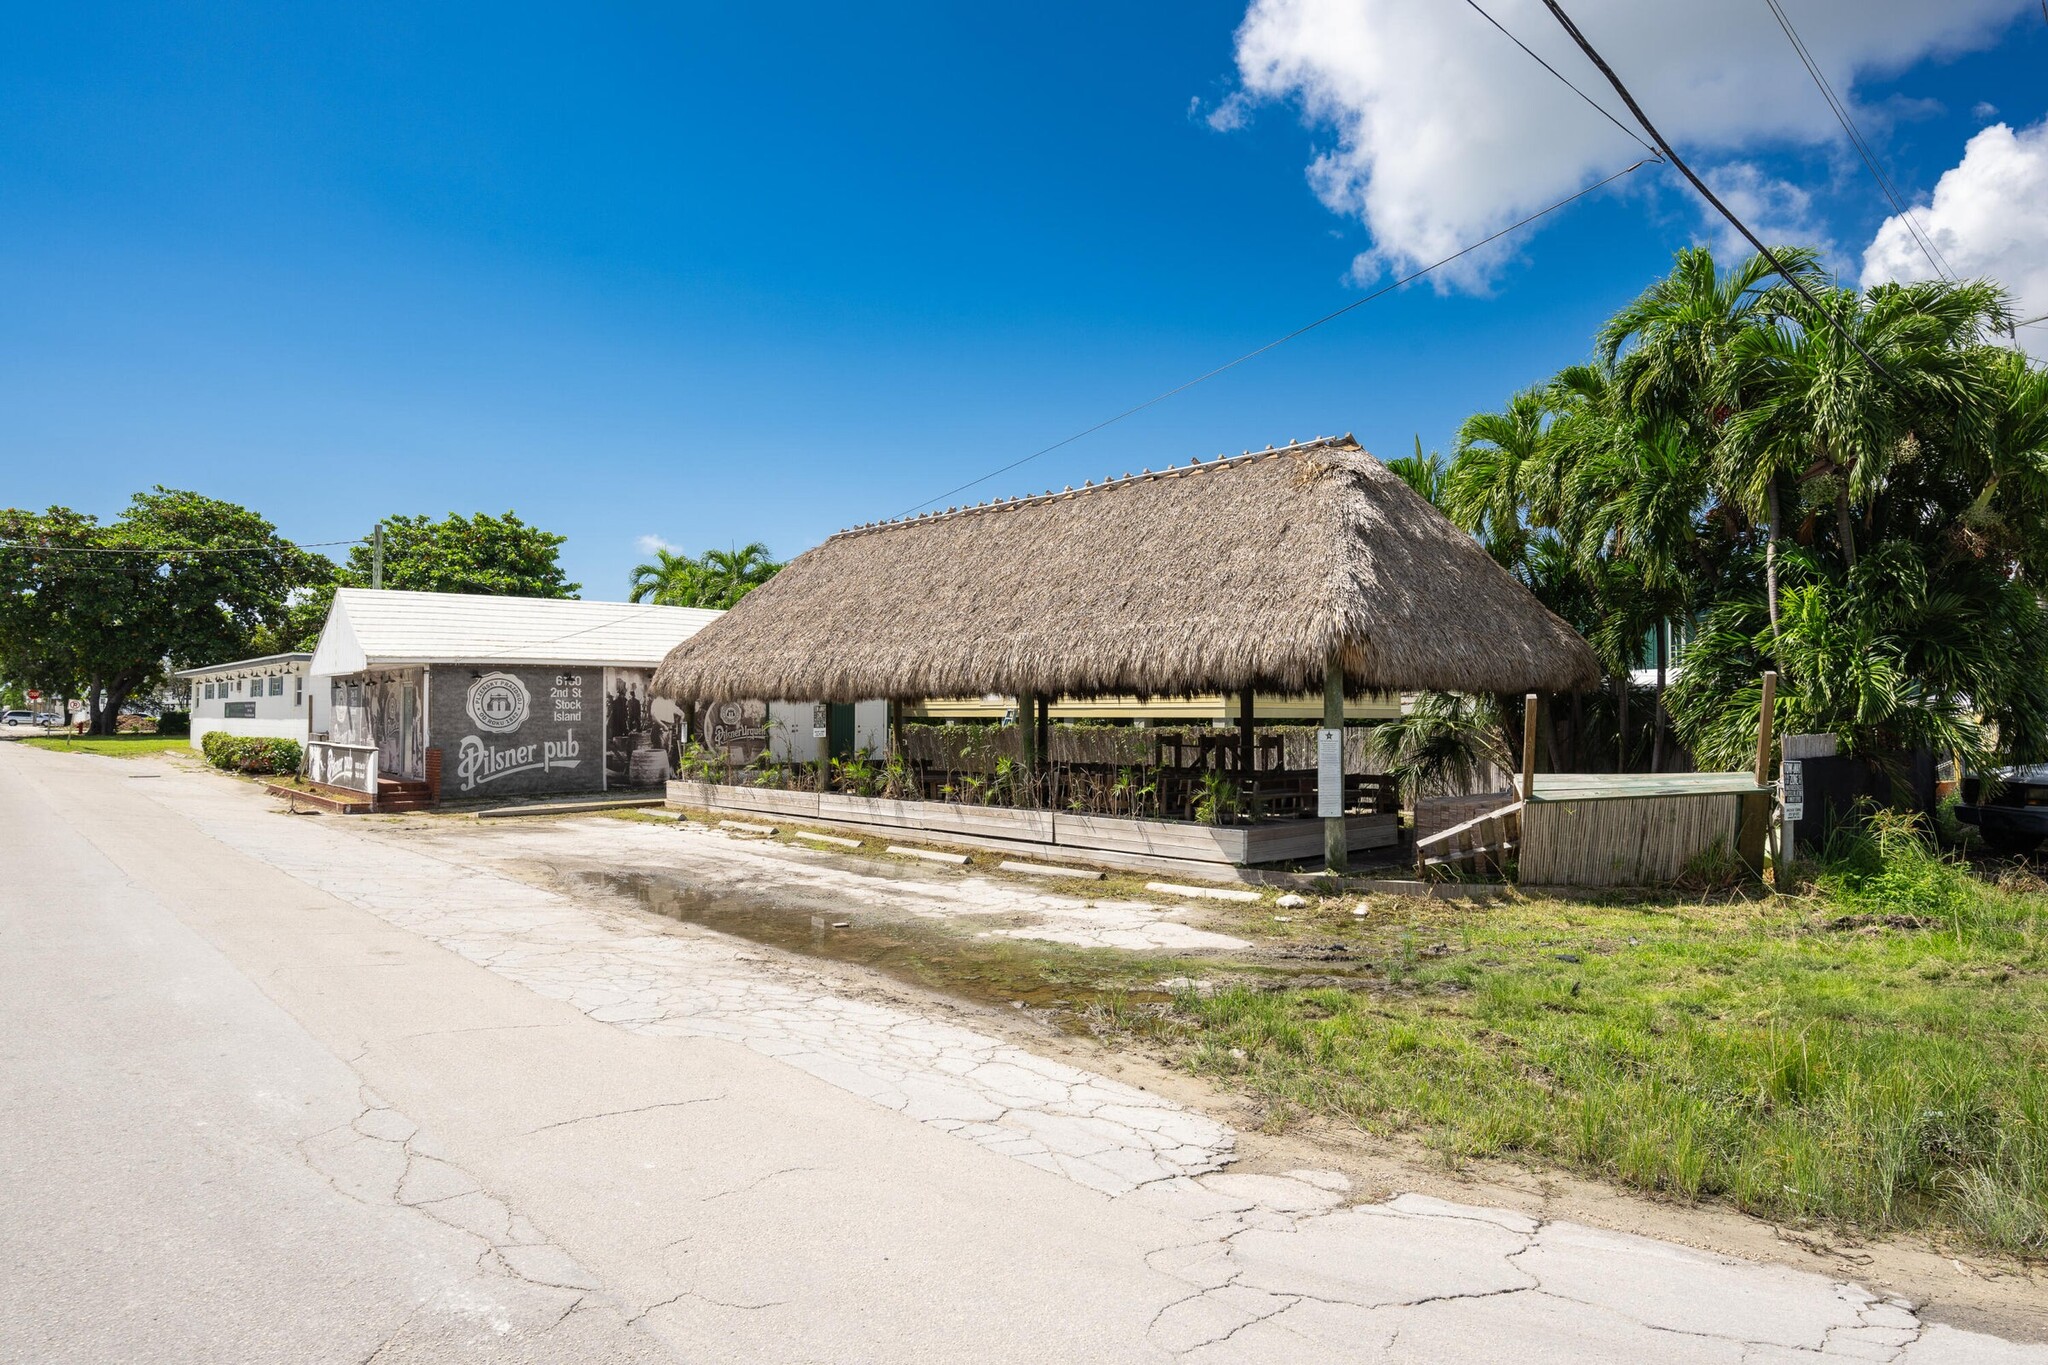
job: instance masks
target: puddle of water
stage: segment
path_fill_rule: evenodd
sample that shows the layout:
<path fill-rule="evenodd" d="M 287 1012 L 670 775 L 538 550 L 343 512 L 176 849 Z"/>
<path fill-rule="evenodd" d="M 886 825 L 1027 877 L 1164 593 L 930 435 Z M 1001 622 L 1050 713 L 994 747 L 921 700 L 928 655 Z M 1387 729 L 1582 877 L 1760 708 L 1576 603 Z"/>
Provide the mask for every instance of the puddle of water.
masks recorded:
<path fill-rule="evenodd" d="M 1086 1031 L 1081 1015 L 1090 1004 L 1114 998 L 1124 1004 L 1157 1004 L 1172 998 L 1155 984 L 1163 978 L 1187 974 L 1187 964 L 1152 958 L 1120 968 L 1104 964 L 1085 951 L 1015 939 L 983 938 L 873 913 L 849 914 L 757 896 L 709 890 L 653 873 L 582 872 L 582 879 L 629 898 L 653 913 L 787 951 L 873 970 L 893 979 L 982 1005 L 1007 1006 L 1020 1002 L 1028 1008 L 1049 1012 L 1070 1032 Z"/>

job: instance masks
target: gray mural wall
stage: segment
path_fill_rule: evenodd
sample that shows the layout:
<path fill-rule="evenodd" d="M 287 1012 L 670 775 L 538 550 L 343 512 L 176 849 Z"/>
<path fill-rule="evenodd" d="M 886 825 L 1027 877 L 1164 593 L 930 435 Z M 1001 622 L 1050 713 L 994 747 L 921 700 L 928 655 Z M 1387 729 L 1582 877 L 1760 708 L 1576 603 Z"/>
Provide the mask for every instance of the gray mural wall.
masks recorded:
<path fill-rule="evenodd" d="M 488 665 L 439 664 L 431 669 L 430 743 L 441 749 L 441 800 L 474 800 L 516 795 L 600 790 L 605 772 L 603 669 L 494 668 Z"/>

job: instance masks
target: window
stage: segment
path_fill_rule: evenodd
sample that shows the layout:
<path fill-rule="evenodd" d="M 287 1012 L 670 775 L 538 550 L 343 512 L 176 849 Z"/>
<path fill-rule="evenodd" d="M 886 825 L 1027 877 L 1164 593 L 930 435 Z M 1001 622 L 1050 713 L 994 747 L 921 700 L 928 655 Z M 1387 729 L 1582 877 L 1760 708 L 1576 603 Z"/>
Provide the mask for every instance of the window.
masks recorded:
<path fill-rule="evenodd" d="M 207 700 L 212 700 L 217 698 L 217 683 L 209 681 L 205 685 L 205 696 Z"/>
<path fill-rule="evenodd" d="M 294 680 L 293 703 L 295 707 L 302 705 L 304 701 L 304 675 L 295 675 Z"/>
<path fill-rule="evenodd" d="M 269 683 L 268 696 L 282 696 L 284 680 L 282 675 L 273 675 Z"/>

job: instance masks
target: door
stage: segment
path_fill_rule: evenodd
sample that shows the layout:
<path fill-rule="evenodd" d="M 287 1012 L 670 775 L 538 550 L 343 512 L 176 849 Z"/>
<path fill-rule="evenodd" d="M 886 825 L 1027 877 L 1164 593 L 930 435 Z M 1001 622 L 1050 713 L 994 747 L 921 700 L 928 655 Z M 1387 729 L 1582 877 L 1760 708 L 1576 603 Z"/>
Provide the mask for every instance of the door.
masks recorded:
<path fill-rule="evenodd" d="M 407 674 L 401 685 L 400 718 L 400 767 L 405 780 L 419 781 L 425 778 L 423 736 L 421 723 L 420 680 L 417 674 Z"/>
<path fill-rule="evenodd" d="M 828 727 L 828 754 L 834 760 L 852 757 L 856 746 L 855 706 L 850 703 L 832 703 L 829 708 Z"/>

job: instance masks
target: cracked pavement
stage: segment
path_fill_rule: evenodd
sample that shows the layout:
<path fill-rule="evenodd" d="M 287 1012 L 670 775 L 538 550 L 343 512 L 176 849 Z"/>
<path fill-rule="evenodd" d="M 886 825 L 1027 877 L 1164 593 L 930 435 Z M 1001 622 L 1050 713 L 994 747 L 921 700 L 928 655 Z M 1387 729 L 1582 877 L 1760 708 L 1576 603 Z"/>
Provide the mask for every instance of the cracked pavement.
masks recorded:
<path fill-rule="evenodd" d="M 846 997 L 821 976 L 712 934 L 686 934 L 509 877 L 458 833 L 424 840 L 384 825 L 282 816 L 242 785 L 197 772 L 126 786 L 110 760 L 0 753 L 0 810 L 63 856 L 8 850 L 6 941 L 39 1048 L 6 1048 L 8 1090 L 67 1111 L 71 1130 L 30 1123 L 26 1145 L 8 1137 L 2 1263 L 37 1289 L 36 1308 L 0 1310 L 0 1359 L 200 1359 L 200 1354 L 51 1352 L 77 1291 L 32 1268 L 38 1245 L 21 1235 L 109 1173 L 61 1154 L 108 1111 L 166 1110 L 122 1175 L 137 1199 L 194 1204 L 174 1241 L 203 1243 L 210 1215 L 296 1248 L 318 1235 L 298 1206 L 232 1170 L 213 1199 L 156 1186 L 201 1121 L 232 1132 L 224 1148 L 318 1187 L 317 1223 L 372 1217 L 388 1228 L 365 1249 L 329 1233 L 278 1286 L 214 1248 L 252 1302 L 283 1296 L 322 1267 L 363 1290 L 327 1307 L 350 1327 L 349 1350 L 235 1354 L 236 1359 L 491 1359 L 510 1340 L 551 1359 L 934 1360 L 1387 1361 L 2048 1362 L 2048 1350 L 1956 1329 L 1846 1282 L 1563 1222 L 1410 1195 L 1361 1204 L 1336 1172 L 1238 1173 L 1230 1128 L 1160 1096 L 912 1009 Z M 189 1057 L 144 1068 L 95 1050 L 109 1000 L 160 998 L 125 1040 L 153 1024 L 176 1053 L 213 997 L 254 992 L 239 1044 L 261 1023 L 261 1065 L 194 1095 Z M 675 848 L 674 832 L 595 821 L 566 837 L 614 846 L 623 865 Z M 122 991 L 40 980 L 61 956 L 127 952 Z M 855 895 L 832 863 L 716 847 L 690 856 L 777 861 L 777 878 L 827 874 L 816 895 Z M 105 1283 L 104 1236 L 59 1241 L 68 1273 Z M 198 1322 L 227 1312 L 201 1284 L 170 1291 Z M 48 912 L 61 907 L 91 923 L 90 942 Z M 384 1272 L 396 1245 L 416 1280 Z M 166 969 L 160 944 L 191 938 Z M 280 1333 L 297 1307 L 262 1315 Z M 174 1277 L 181 1260 L 141 1268 Z"/>

